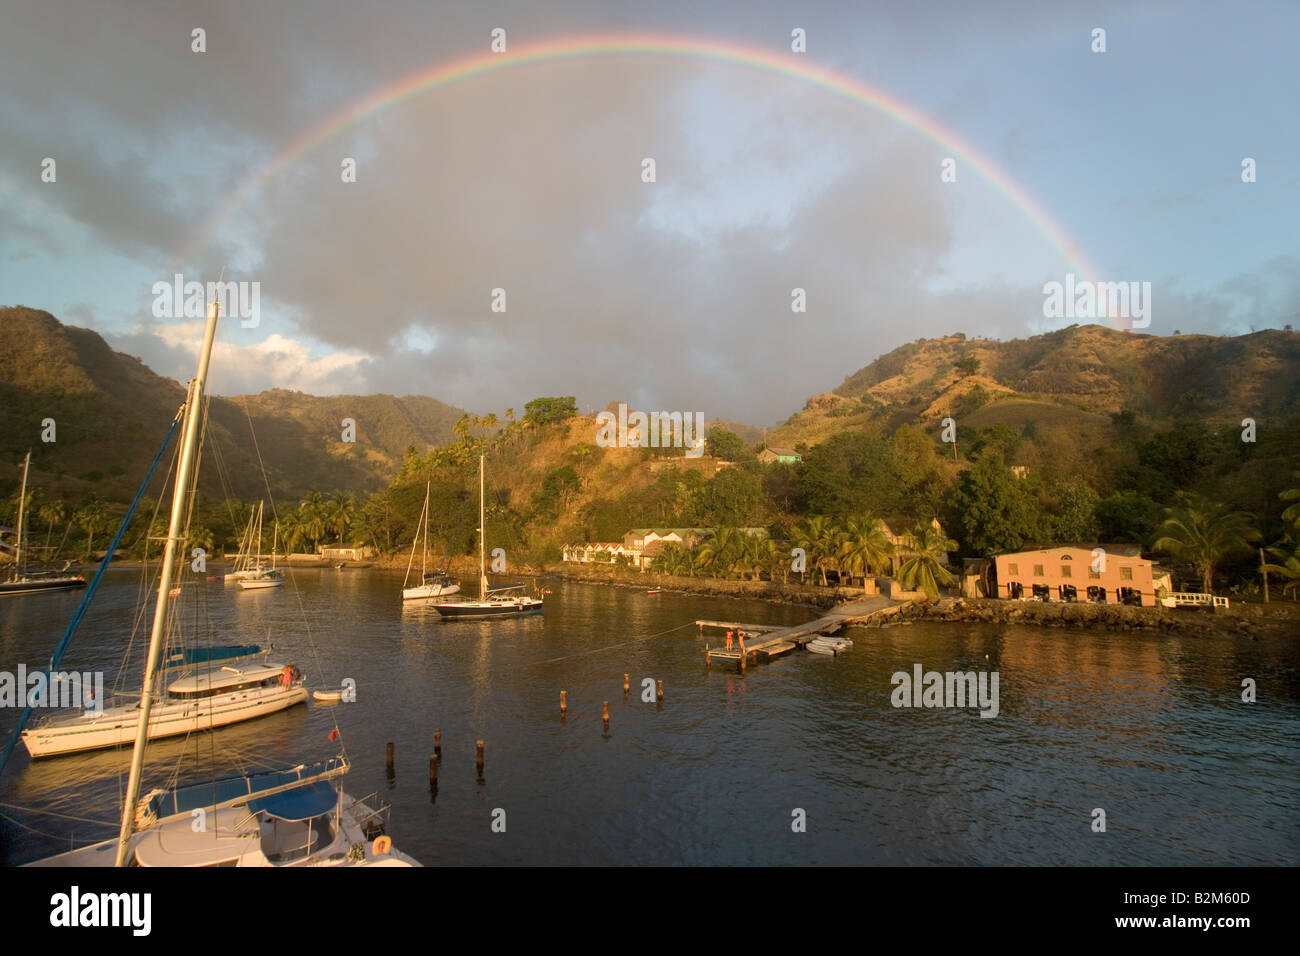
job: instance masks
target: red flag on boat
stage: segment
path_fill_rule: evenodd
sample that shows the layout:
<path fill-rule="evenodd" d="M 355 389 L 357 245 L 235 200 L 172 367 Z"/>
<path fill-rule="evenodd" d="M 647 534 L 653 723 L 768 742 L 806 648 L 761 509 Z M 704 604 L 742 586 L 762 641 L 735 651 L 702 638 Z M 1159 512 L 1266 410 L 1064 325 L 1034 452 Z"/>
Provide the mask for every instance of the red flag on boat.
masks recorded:
<path fill-rule="evenodd" d="M 339 733 L 337 727 L 332 729 L 328 737 L 329 741 L 334 741 L 339 737 Z"/>

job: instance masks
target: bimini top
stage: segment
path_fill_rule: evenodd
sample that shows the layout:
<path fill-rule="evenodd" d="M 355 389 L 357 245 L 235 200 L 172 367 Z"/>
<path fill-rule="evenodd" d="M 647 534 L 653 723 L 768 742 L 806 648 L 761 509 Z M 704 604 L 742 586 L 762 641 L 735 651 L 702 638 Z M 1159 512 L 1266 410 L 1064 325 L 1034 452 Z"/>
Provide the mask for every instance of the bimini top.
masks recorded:
<path fill-rule="evenodd" d="M 259 792 L 291 785 L 297 781 L 307 781 L 339 775 L 346 772 L 348 764 L 341 756 L 314 764 L 281 771 L 267 771 L 246 775 L 236 775 L 202 782 L 165 791 L 157 791 L 147 797 L 140 815 L 152 820 L 160 820 L 179 814 L 189 814 L 194 808 L 211 808 L 236 802 L 242 797 L 258 798 Z"/>
<path fill-rule="evenodd" d="M 205 647 L 188 648 L 167 654 L 163 661 L 163 668 L 172 669 L 206 663 L 213 663 L 261 654 L 263 649 L 258 645 L 226 645 Z"/>
<path fill-rule="evenodd" d="M 339 799 L 338 793 L 332 785 L 325 781 L 317 782 L 250 801 L 247 806 L 250 812 L 265 812 L 268 816 L 291 822 L 301 822 L 332 811 Z"/>

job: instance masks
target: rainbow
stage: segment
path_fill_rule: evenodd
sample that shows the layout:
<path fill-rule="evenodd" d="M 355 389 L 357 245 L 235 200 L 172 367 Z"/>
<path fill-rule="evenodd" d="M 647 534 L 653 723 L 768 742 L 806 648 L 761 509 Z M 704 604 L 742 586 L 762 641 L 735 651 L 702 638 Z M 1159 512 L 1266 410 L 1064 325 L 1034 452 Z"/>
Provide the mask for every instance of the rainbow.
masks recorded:
<path fill-rule="evenodd" d="M 301 134 L 241 182 L 214 210 L 187 243 L 181 258 L 186 263 L 206 244 L 226 220 L 268 182 L 309 153 L 356 124 L 413 97 L 494 72 L 563 60 L 634 55 L 706 59 L 793 78 L 877 111 L 936 144 L 999 192 L 1059 253 L 1080 277 L 1095 280 L 1097 273 L 1074 241 L 1026 191 L 960 136 L 892 96 L 857 79 L 810 64 L 804 56 L 710 40 L 669 35 L 617 34 L 564 37 L 508 48 L 507 52 L 475 54 L 413 73 L 354 102 Z"/>

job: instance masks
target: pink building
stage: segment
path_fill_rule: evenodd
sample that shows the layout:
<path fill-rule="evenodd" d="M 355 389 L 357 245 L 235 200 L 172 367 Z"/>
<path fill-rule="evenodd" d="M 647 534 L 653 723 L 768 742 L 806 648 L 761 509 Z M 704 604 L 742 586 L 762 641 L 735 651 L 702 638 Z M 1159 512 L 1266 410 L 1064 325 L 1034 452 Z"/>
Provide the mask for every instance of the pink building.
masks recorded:
<path fill-rule="evenodd" d="M 1137 549 L 1120 546 L 1100 546 L 1094 547 L 1062 546 L 1001 555 L 995 558 L 997 597 L 1005 599 L 1035 599 L 1057 601 L 1086 601 L 1157 606 L 1152 562 L 1141 558 Z"/>

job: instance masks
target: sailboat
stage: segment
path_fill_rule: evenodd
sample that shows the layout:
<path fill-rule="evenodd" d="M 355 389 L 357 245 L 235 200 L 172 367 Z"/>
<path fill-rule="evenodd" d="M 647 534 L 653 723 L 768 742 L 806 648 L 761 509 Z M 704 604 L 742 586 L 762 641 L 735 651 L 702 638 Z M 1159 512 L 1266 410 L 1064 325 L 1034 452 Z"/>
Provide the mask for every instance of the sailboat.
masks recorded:
<path fill-rule="evenodd" d="M 434 608 L 443 618 L 492 617 L 523 614 L 543 610 L 543 599 L 514 593 L 523 589 L 521 585 L 492 590 L 486 577 L 484 495 L 485 486 L 484 469 L 484 456 L 480 456 L 480 518 L 478 532 L 480 548 L 480 599 L 473 601 L 435 603 Z"/>
<path fill-rule="evenodd" d="M 346 796 L 338 782 L 350 767 L 343 756 L 311 766 L 300 765 L 285 770 L 237 775 L 154 792 L 140 799 L 145 756 L 151 732 L 155 682 L 162 668 L 173 576 L 178 569 L 183 524 L 196 467 L 199 421 L 219 312 L 218 304 L 211 304 L 196 374 L 184 408 L 183 436 L 136 725 L 131 765 L 124 797 L 119 835 L 113 839 L 39 861 L 40 865 L 67 866 L 362 865 L 412 866 L 419 863 L 393 849 L 391 839 L 383 834 L 382 813 Z M 201 828 L 193 825 L 200 816 L 207 822 Z"/>
<path fill-rule="evenodd" d="M 170 654 L 162 671 L 183 669 L 186 673 L 168 685 L 165 698 L 156 702 L 149 715 L 148 737 L 153 740 L 216 728 L 287 709 L 306 700 L 307 693 L 301 673 L 291 663 L 255 662 L 234 666 L 234 662 L 264 654 L 258 645 L 191 649 Z M 128 744 L 134 739 L 139 705 L 132 704 L 45 718 L 22 732 L 21 740 L 31 756 L 37 758 L 83 752 Z"/>
<path fill-rule="evenodd" d="M 22 555 L 25 519 L 26 490 L 31 456 L 30 450 L 25 457 L 22 486 L 20 492 L 18 518 L 14 551 L 14 567 L 9 579 L 0 583 L 0 595 L 20 594 L 74 589 L 84 587 L 86 583 L 82 576 L 57 572 L 24 572 L 22 565 Z"/>
<path fill-rule="evenodd" d="M 284 574 L 274 567 L 274 558 L 278 544 L 278 522 L 274 525 L 273 542 L 271 557 L 271 567 L 267 568 L 262 565 L 259 545 L 258 564 L 255 573 L 238 580 L 239 587 L 244 590 L 260 590 L 281 587 L 285 584 Z M 260 525 L 259 523 L 259 541 L 260 543 Z"/>
<path fill-rule="evenodd" d="M 426 486 L 426 496 L 417 532 L 403 585 L 402 596 L 404 600 L 431 598 L 449 595 L 459 592 L 460 583 L 451 579 L 442 569 L 432 572 L 427 571 L 428 557 L 428 524 L 431 481 Z M 413 565 L 416 549 L 423 545 L 420 584 L 413 587 L 407 587 Z"/>
<path fill-rule="evenodd" d="M 255 514 L 250 511 L 248 524 L 241 540 L 239 552 L 232 571 L 224 575 L 224 581 L 228 583 L 258 577 L 266 570 L 260 551 L 262 532 L 263 502 L 259 502 L 258 508 Z M 257 545 L 257 556 L 253 555 L 254 541 Z"/>

